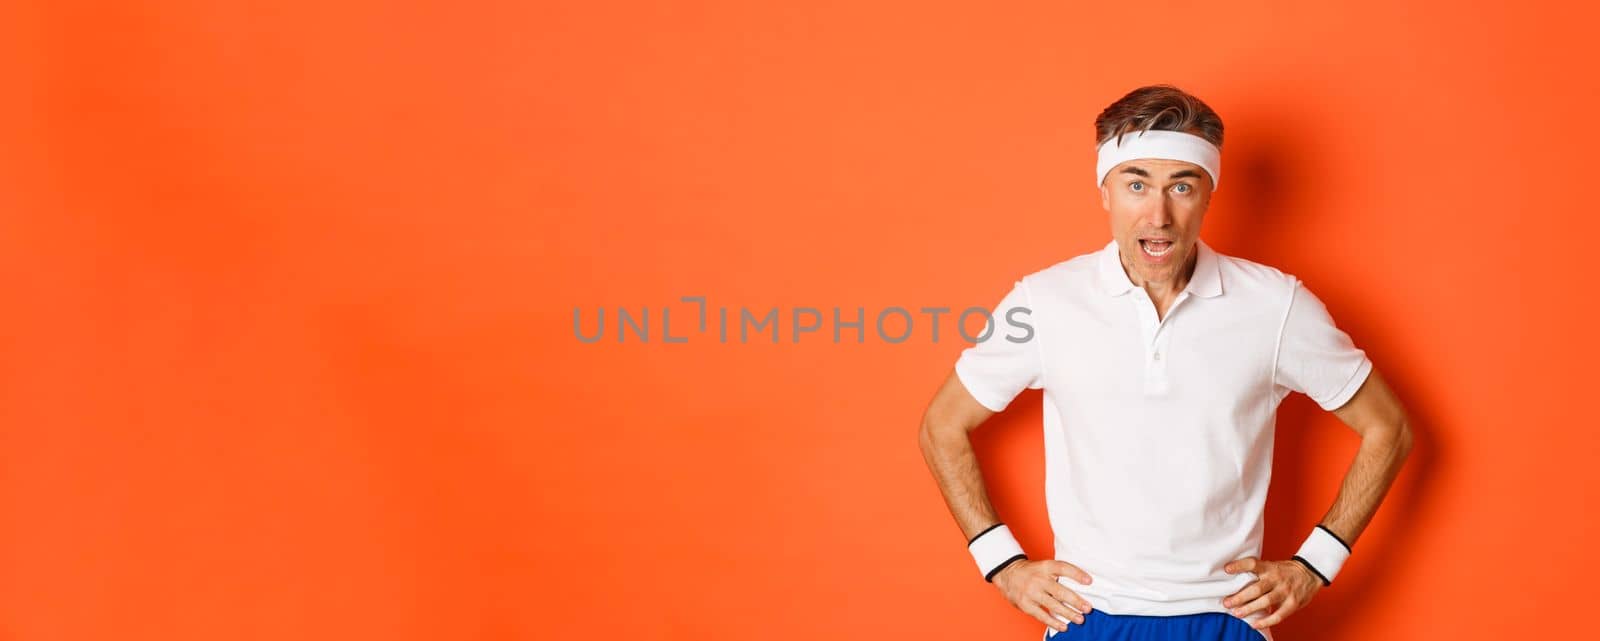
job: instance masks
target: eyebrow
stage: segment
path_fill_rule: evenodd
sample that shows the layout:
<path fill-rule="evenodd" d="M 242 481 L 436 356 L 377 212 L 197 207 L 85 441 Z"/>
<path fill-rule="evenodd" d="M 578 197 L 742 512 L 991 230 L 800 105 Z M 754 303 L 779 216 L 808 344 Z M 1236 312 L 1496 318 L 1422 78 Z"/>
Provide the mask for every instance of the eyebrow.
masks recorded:
<path fill-rule="evenodd" d="M 1174 179 L 1186 177 L 1192 177 L 1199 178 L 1201 175 L 1194 170 L 1184 169 L 1170 175 L 1168 179 Z M 1122 169 L 1120 173 L 1132 173 L 1146 178 L 1150 177 L 1150 173 L 1141 168 L 1129 166 Z"/>

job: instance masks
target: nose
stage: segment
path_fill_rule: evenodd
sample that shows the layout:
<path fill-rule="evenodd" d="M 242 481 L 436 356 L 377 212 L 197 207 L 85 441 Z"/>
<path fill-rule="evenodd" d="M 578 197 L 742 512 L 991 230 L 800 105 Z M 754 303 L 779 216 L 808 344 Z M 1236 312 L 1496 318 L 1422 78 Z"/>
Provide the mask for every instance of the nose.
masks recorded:
<path fill-rule="evenodd" d="M 1172 205 L 1167 197 L 1163 197 L 1153 199 L 1153 203 L 1146 217 L 1147 224 L 1154 227 L 1161 228 L 1170 225 L 1173 221 L 1172 210 L 1171 212 Z"/>

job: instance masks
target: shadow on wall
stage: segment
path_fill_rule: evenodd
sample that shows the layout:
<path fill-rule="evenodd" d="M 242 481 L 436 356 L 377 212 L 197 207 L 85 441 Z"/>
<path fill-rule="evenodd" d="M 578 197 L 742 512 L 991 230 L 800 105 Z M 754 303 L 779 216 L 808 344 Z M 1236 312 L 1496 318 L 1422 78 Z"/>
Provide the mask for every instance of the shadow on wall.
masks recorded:
<path fill-rule="evenodd" d="M 1373 520 L 1391 522 L 1381 539 L 1372 537 L 1373 527 L 1369 525 L 1336 583 L 1318 594 L 1312 605 L 1274 628 L 1285 638 L 1310 641 L 1361 638 L 1363 616 L 1393 588 L 1386 577 L 1408 574 L 1407 560 L 1426 542 L 1427 531 L 1406 524 L 1428 521 L 1423 480 L 1433 477 L 1442 452 L 1429 428 L 1434 424 L 1430 408 L 1416 404 L 1414 369 L 1406 366 L 1420 357 L 1386 337 L 1382 318 L 1367 320 L 1347 311 L 1361 306 L 1358 296 L 1378 283 L 1353 283 L 1346 287 L 1313 287 L 1313 291 L 1327 304 L 1336 321 L 1368 355 L 1407 408 L 1416 445 Z M 1221 251 L 1273 266 L 1311 283 L 1329 283 L 1332 277 L 1301 272 L 1292 256 L 1279 254 L 1274 248 L 1292 246 L 1297 239 L 1295 204 L 1333 187 L 1320 184 L 1313 164 L 1319 144 L 1315 122 L 1295 122 L 1299 109 L 1281 108 L 1234 115 L 1234 122 L 1249 122 L 1251 145 L 1228 145 L 1230 186 L 1245 195 L 1234 210 L 1205 222 L 1206 239 Z M 1357 436 L 1303 395 L 1293 393 L 1279 406 L 1272 485 L 1267 505 L 1264 556 L 1275 561 L 1289 558 L 1315 524 L 1295 515 L 1312 514 L 1319 519 L 1335 496 L 1312 488 L 1326 487 L 1329 479 L 1311 478 L 1307 463 L 1329 454 L 1314 447 L 1308 430 L 1333 425 L 1355 444 Z M 1346 248 L 1340 253 L 1357 254 L 1360 248 Z M 1340 471 L 1348 460 L 1341 454 Z"/>

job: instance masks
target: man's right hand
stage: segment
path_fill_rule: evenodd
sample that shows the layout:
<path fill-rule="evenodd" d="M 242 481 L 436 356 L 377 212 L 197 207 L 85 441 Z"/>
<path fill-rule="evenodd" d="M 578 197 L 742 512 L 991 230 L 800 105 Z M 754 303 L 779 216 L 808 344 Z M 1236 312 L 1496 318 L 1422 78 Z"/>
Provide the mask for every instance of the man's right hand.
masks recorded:
<path fill-rule="evenodd" d="M 1003 569 L 991 579 L 1009 602 L 1016 608 L 1058 631 L 1066 630 L 1067 625 L 1062 618 L 1081 625 L 1084 620 L 1083 615 L 1091 611 L 1089 603 L 1080 595 L 1061 584 L 1056 577 L 1064 575 L 1087 586 L 1092 578 L 1080 568 L 1061 560 L 1047 559 L 1043 560 L 1018 560 Z"/>

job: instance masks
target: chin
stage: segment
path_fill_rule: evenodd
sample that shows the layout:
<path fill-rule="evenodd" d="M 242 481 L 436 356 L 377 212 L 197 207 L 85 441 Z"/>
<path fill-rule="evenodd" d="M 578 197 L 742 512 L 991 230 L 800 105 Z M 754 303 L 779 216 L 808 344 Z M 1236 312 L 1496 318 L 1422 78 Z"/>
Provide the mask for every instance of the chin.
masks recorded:
<path fill-rule="evenodd" d="M 1142 280 L 1148 283 L 1157 283 L 1169 281 L 1173 276 L 1172 270 L 1162 269 L 1141 269 L 1140 272 Z"/>

